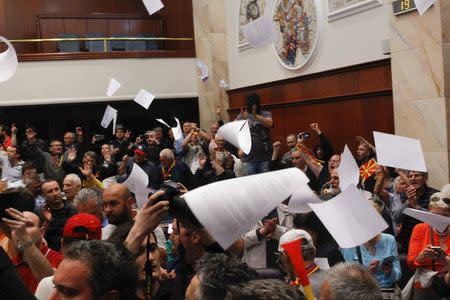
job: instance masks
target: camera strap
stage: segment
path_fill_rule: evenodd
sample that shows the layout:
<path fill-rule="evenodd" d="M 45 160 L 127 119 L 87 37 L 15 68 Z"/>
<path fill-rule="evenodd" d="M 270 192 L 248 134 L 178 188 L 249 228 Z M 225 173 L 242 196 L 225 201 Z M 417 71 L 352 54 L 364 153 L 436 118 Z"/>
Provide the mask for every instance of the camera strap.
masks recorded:
<path fill-rule="evenodd" d="M 430 242 L 431 245 L 434 246 L 434 238 L 433 229 L 430 224 L 429 226 Z M 432 270 L 435 271 L 436 271 L 436 264 L 434 259 L 432 259 Z"/>
<path fill-rule="evenodd" d="M 150 259 L 150 233 L 147 237 L 146 250 L 146 260 L 144 266 L 146 283 L 145 296 L 147 300 L 151 300 L 152 298 L 152 283 L 153 285 L 152 278 L 152 265 Z"/>

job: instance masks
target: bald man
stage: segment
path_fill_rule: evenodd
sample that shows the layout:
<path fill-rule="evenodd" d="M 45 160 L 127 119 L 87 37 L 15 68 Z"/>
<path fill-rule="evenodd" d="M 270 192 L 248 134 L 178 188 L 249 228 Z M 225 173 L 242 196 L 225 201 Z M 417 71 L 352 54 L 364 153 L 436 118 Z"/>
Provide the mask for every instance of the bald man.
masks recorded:
<path fill-rule="evenodd" d="M 134 200 L 127 186 L 123 184 L 113 184 L 104 190 L 102 198 L 103 200 L 103 210 L 105 215 L 108 220 L 109 224 L 102 228 L 102 239 L 104 240 L 108 239 L 111 234 L 115 229 L 116 227 L 121 225 L 132 220 L 132 208 L 135 201 Z"/>

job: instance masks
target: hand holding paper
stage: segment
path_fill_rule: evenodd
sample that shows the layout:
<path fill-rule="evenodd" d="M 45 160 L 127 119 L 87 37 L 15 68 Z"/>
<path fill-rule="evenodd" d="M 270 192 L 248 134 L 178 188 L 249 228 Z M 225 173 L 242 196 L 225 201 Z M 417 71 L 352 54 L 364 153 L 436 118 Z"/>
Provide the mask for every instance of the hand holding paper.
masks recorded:
<path fill-rule="evenodd" d="M 227 141 L 243 151 L 246 155 L 250 153 L 252 144 L 251 139 L 250 129 L 247 120 L 236 121 L 227 123 L 219 128 L 217 133 L 221 136 Z"/>
<path fill-rule="evenodd" d="M 148 198 L 149 191 L 147 187 L 149 182 L 148 175 L 136 164 L 134 164 L 131 173 L 123 184 L 124 184 L 129 188 L 131 192 L 135 193 L 136 199 L 137 204 L 138 208 L 142 207 L 145 202 Z"/>
<path fill-rule="evenodd" d="M 179 119 L 175 117 L 176 122 L 177 126 L 176 127 L 172 127 L 172 131 L 174 138 L 175 141 L 183 138 L 183 134 L 181 126 Z"/>
<path fill-rule="evenodd" d="M 379 165 L 408 170 L 411 170 L 423 172 L 427 172 L 427 170 L 420 141 L 416 139 L 400 136 L 373 131 L 375 144 L 377 151 L 377 160 Z"/>
<path fill-rule="evenodd" d="M 334 198 L 321 204 L 309 204 L 315 213 L 336 241 L 341 248 L 351 248 L 362 244 L 368 241 L 387 228 L 387 224 L 378 212 L 375 210 L 370 202 L 363 198 L 362 194 L 354 185 L 350 185 L 348 188 Z"/>
<path fill-rule="evenodd" d="M 288 169 L 232 179 L 209 184 L 188 192 L 184 196 L 189 207 L 200 222 L 216 241 L 221 245 L 223 249 L 227 249 L 230 245 L 253 226 L 262 218 L 282 201 L 289 197 L 297 188 L 299 184 L 306 183 L 308 180 L 305 174 L 297 168 Z"/>
<path fill-rule="evenodd" d="M 359 169 L 355 160 L 350 150 L 346 144 L 344 150 L 341 156 L 341 161 L 337 170 L 339 177 L 339 183 L 341 191 L 345 190 L 348 187 L 352 184 L 357 186 L 359 181 Z"/>

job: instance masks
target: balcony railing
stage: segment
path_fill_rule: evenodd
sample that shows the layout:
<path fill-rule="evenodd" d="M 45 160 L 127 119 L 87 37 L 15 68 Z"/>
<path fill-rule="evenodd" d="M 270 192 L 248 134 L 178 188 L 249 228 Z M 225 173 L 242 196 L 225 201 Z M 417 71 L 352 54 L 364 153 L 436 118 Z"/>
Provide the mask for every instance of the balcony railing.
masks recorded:
<path fill-rule="evenodd" d="M 124 48 L 123 50 L 115 50 L 110 43 L 116 41 L 134 42 L 138 41 L 171 42 L 192 42 L 195 40 L 190 37 L 78 37 L 76 38 L 49 38 L 27 39 L 14 39 L 10 40 L 13 44 L 22 43 L 39 43 L 39 48 L 42 50 L 41 43 L 87 42 L 97 42 L 101 41 L 103 45 L 102 51 L 94 51 L 87 49 L 90 47 L 84 47 L 85 51 L 81 51 L 81 47 L 76 51 L 58 52 L 18 53 L 18 57 L 20 61 L 53 60 L 82 59 L 117 58 L 128 58 L 151 57 L 159 58 L 164 57 L 195 57 L 195 51 L 194 47 L 185 47 L 181 49 L 154 49 L 150 50 L 144 49 L 132 50 Z"/>

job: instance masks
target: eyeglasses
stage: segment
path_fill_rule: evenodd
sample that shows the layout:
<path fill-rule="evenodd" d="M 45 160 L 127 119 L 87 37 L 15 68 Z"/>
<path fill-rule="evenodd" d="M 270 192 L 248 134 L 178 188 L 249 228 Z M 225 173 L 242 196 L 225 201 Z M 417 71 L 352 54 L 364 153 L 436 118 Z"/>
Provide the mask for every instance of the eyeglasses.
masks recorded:
<path fill-rule="evenodd" d="M 450 205 L 450 200 L 449 198 L 441 197 L 432 197 L 430 200 L 430 202 L 436 202 L 443 201 L 445 204 Z"/>

